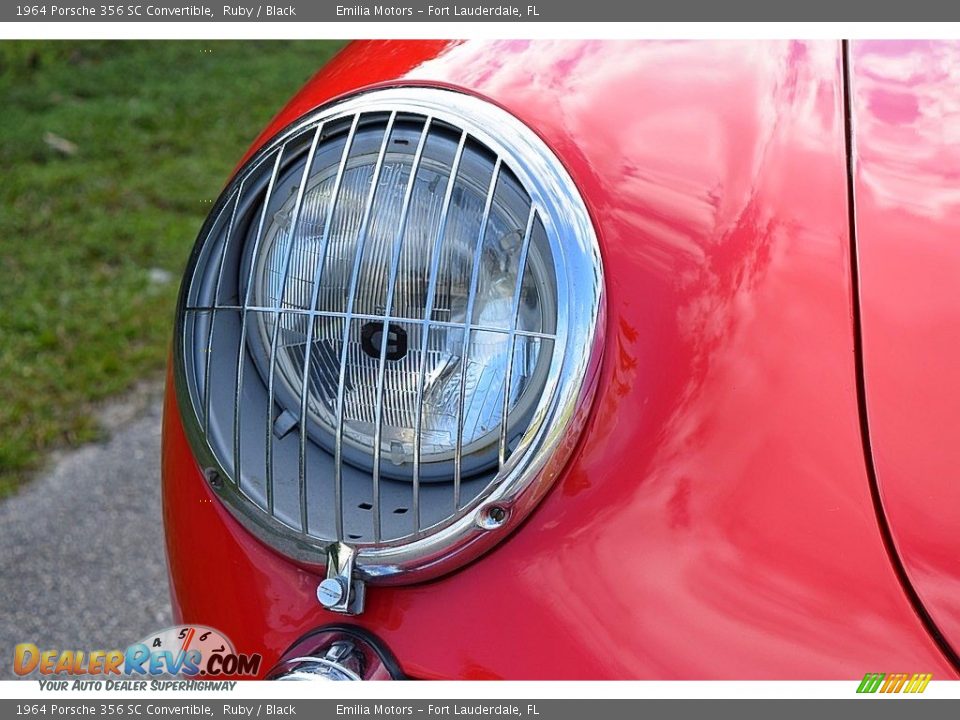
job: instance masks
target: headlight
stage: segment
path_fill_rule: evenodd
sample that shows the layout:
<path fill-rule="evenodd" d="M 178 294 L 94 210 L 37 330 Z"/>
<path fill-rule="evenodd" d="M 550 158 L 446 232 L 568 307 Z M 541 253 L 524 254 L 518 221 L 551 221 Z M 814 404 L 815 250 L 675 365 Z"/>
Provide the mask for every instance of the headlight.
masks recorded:
<path fill-rule="evenodd" d="M 278 320 L 275 313 L 258 313 L 254 341 L 262 375 L 270 373 L 268 358 L 275 358 L 275 397 L 287 411 L 298 414 L 306 392 L 306 429 L 311 439 L 333 453 L 339 436 L 342 460 L 371 472 L 381 457 L 380 475 L 405 480 L 447 481 L 455 474 L 454 457 L 460 448 L 460 475 L 469 477 L 497 463 L 511 327 L 515 327 L 515 367 L 508 408 L 508 434 L 526 419 L 543 389 L 548 361 L 540 352 L 539 334 L 553 335 L 556 314 L 550 251 L 538 221 L 532 231 L 519 301 L 516 305 L 518 258 L 523 250 L 530 203 L 516 179 L 475 142 L 460 142 L 464 133 L 434 121 L 428 130 L 414 182 L 410 185 L 411 162 L 424 131 L 424 119 L 368 115 L 352 134 L 346 166 L 339 172 L 340 143 L 333 143 L 316 159 L 303 196 L 293 191 L 269 220 L 253 274 L 252 299 L 254 306 L 297 309 Z M 337 198 L 330 224 L 326 224 L 335 190 Z M 309 334 L 312 348 L 307 359 L 304 345 Z M 458 167 L 453 184 L 449 180 L 454 161 Z M 324 314 L 310 318 L 311 306 Z M 435 323 L 422 323 L 427 311 Z M 291 240 L 299 200 L 299 219 Z M 482 245 L 477 242 L 485 218 Z M 416 450 L 419 424 L 419 468 Z"/>
<path fill-rule="evenodd" d="M 441 89 L 401 88 L 366 93 L 309 115 L 268 142 L 228 185 L 200 235 L 181 295 L 175 364 L 179 398 L 193 448 L 227 507 L 257 535 L 300 561 L 322 563 L 332 543 L 348 554 L 361 578 L 400 582 L 437 575 L 481 551 L 527 514 L 557 474 L 574 441 L 596 369 L 602 313 L 602 270 L 595 236 L 582 201 L 556 158 L 530 130 L 504 111 L 477 99 Z"/>

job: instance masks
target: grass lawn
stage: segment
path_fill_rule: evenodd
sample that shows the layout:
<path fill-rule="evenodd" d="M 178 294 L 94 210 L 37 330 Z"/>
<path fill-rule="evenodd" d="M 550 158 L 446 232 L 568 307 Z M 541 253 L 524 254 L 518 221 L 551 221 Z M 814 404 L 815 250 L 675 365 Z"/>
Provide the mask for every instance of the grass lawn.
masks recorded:
<path fill-rule="evenodd" d="M 280 107 L 341 45 L 337 42 L 68 42 L 0 41 L 0 496 L 11 493 L 35 471 L 46 450 L 90 441 L 100 434 L 91 413 L 93 404 L 161 371 L 167 355 L 180 274 L 206 212 L 244 150 Z"/>

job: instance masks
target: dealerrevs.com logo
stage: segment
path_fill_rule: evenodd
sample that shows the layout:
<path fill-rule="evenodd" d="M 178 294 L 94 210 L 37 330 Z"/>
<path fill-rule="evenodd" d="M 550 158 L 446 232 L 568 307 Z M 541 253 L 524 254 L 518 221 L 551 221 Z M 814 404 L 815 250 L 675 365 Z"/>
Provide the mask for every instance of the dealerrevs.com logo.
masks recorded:
<path fill-rule="evenodd" d="M 164 676 L 178 676 L 193 679 L 205 679 L 259 675 L 262 655 L 237 653 L 229 639 L 214 628 L 195 625 L 172 626 L 130 645 L 124 650 L 84 650 L 40 649 L 35 643 L 20 643 L 14 648 L 13 669 L 18 676 L 26 676 L 36 673 L 42 676 L 66 676 L 74 678 L 81 676 L 110 678 L 119 676 L 149 678 Z"/>

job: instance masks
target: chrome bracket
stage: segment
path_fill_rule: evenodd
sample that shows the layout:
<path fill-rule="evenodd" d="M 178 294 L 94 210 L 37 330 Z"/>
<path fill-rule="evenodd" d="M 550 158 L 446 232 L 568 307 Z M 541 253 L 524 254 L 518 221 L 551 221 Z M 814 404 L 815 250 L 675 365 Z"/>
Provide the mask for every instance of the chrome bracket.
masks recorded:
<path fill-rule="evenodd" d="M 365 596 L 365 583 L 354 577 L 354 566 L 356 551 L 350 546 L 340 542 L 329 545 L 327 551 L 326 578 L 319 583 L 316 591 L 317 599 L 325 609 L 334 612 L 352 615 L 357 615 L 363 612 Z"/>

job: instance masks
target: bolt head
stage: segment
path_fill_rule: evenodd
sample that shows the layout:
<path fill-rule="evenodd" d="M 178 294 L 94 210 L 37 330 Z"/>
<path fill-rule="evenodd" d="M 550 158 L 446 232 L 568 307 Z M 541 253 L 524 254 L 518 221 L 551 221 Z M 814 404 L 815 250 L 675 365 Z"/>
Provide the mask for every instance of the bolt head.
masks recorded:
<path fill-rule="evenodd" d="M 316 593 L 318 600 L 323 607 L 330 608 L 342 603 L 345 599 L 346 593 L 345 583 L 340 578 L 327 578 L 319 583 Z"/>
<path fill-rule="evenodd" d="M 493 530 L 501 527 L 507 518 L 507 511 L 502 507 L 494 505 L 486 508 L 481 512 L 477 518 L 477 522 L 480 527 L 487 530 Z"/>
<path fill-rule="evenodd" d="M 219 473 L 214 468 L 209 468 L 205 471 L 205 475 L 209 483 L 214 490 L 220 490 L 223 486 L 223 481 Z"/>

